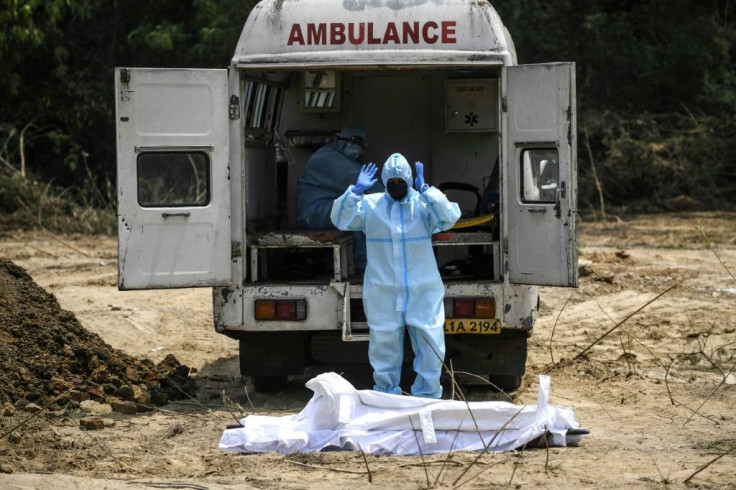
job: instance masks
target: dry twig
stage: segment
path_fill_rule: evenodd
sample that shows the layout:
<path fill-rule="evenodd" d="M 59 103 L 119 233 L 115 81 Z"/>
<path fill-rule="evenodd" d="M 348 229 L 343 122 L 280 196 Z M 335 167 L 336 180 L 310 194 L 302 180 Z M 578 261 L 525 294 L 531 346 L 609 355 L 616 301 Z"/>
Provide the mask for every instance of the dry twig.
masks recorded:
<path fill-rule="evenodd" d="M 676 287 L 680 285 L 683 281 L 679 281 L 668 288 L 630 314 L 611 328 L 589 345 L 573 358 L 571 362 L 573 362 L 580 358 L 594 346 L 627 321 L 645 308 Z"/>
<path fill-rule="evenodd" d="M 286 458 L 284 458 L 283 461 L 293 464 L 310 468 L 330 471 L 343 473 L 347 473 L 361 475 L 365 475 L 366 473 L 365 471 L 361 471 L 353 470 L 338 468 L 333 468 L 325 466 L 309 464 L 296 461 Z"/>
<path fill-rule="evenodd" d="M 408 416 L 412 430 L 413 434 L 415 438 L 421 461 L 422 461 L 422 468 L 424 469 L 427 485 L 427 487 L 430 487 L 430 483 L 428 471 L 421 446 L 416 429 L 413 423 L 411 416 Z"/>
<path fill-rule="evenodd" d="M 673 359 L 667 367 L 665 373 L 664 381 L 671 403 L 676 406 L 685 408 L 691 412 L 695 415 L 696 414 L 703 418 L 712 422 L 716 425 L 720 425 L 720 422 L 709 417 L 701 414 L 696 411 L 692 409 L 688 406 L 675 400 L 671 392 L 668 381 L 668 377 L 670 369 L 672 365 L 675 361 Z"/>
<path fill-rule="evenodd" d="M 427 461 L 426 464 L 427 466 L 440 465 L 446 465 L 446 460 L 444 459 L 440 461 Z M 426 463 L 405 463 L 397 465 L 399 467 L 413 467 L 422 466 Z M 456 461 L 449 461 L 449 465 L 450 464 L 457 466 L 463 466 L 463 463 Z M 438 483 L 435 481 L 435 485 Z"/>
<path fill-rule="evenodd" d="M 231 415 L 235 421 L 239 424 L 241 419 L 246 417 L 247 415 L 244 409 L 240 405 L 233 401 L 229 398 L 224 390 L 222 390 L 222 400 L 223 404 L 227 410 Z M 236 407 L 240 413 L 239 415 L 235 413 Z"/>
<path fill-rule="evenodd" d="M 209 490 L 210 487 L 208 487 L 192 483 L 184 482 L 158 482 L 139 480 L 123 480 L 128 484 L 141 484 L 149 487 L 158 488 L 179 488 L 197 490 Z"/>
<path fill-rule="evenodd" d="M 706 235 L 703 227 L 700 220 L 698 220 L 698 226 L 695 228 L 700 232 L 704 239 L 706 243 L 707 248 L 713 253 L 721 265 L 726 271 L 734 281 L 736 281 L 736 277 L 731 271 L 725 264 L 718 254 L 714 249 L 712 240 Z"/>
<path fill-rule="evenodd" d="M 721 454 L 701 467 L 692 474 L 686 479 L 685 478 L 684 483 L 688 483 L 694 477 L 699 473 L 707 468 L 711 465 L 730 453 L 736 449 L 736 445 L 725 452 Z"/>
<path fill-rule="evenodd" d="M 546 454 L 545 455 L 545 472 L 547 472 L 549 468 L 549 444 L 547 436 L 547 428 L 545 425 L 545 432 L 542 437 L 544 438 Z"/>
<path fill-rule="evenodd" d="M 105 445 L 104 445 L 90 434 L 89 431 L 80 426 L 82 434 L 83 433 L 92 440 L 95 445 L 108 454 L 108 456 L 112 458 L 116 463 L 120 465 L 126 469 L 130 469 L 130 466 L 123 462 L 117 459 L 110 449 Z"/>
<path fill-rule="evenodd" d="M 668 382 L 668 375 L 672 365 L 675 361 L 674 358 L 667 367 L 665 373 L 664 382 L 672 405 L 676 405 L 676 403 L 672 395 Z"/>
<path fill-rule="evenodd" d="M 476 431 L 482 443 L 485 445 L 482 434 L 472 411 L 468 402 L 455 378 L 454 379 L 454 373 L 451 377 L 452 385 L 457 388 L 457 391 L 462 401 L 465 403 L 472 420 L 476 429 Z M 444 361 L 443 357 L 440 356 L 429 341 L 423 333 L 422 337 L 427 344 L 433 351 L 434 353 L 440 361 L 446 371 L 450 373 L 450 371 Z"/>
<path fill-rule="evenodd" d="M 459 428 L 456 432 L 451 446 L 447 453 L 446 458 L 442 461 L 442 465 L 434 483 L 435 487 L 437 485 L 443 472 L 447 466 L 450 462 L 450 459 L 453 453 L 456 443 L 460 433 Z M 460 424 L 461 426 L 464 421 L 464 417 Z"/>
<path fill-rule="evenodd" d="M 623 342 L 622 336 L 619 336 L 620 343 L 623 351 L 623 355 L 628 367 L 628 373 L 632 375 L 632 369 L 631 364 L 629 360 L 629 354 L 626 349 Z"/>
<path fill-rule="evenodd" d="M 511 486 L 514 477 L 517 469 L 521 464 L 520 459 L 524 457 L 525 451 L 527 447 L 528 442 L 526 443 L 525 443 L 521 450 L 520 454 L 518 454 L 517 459 L 514 463 L 512 473 L 507 486 Z"/>
<path fill-rule="evenodd" d="M 192 401 L 195 404 L 207 411 L 207 413 L 217 416 L 218 418 L 222 418 L 219 415 L 215 414 L 212 410 L 195 398 L 189 393 L 184 390 L 176 383 L 169 377 L 168 382 L 170 383 L 179 391 Z M 245 412 L 241 407 L 241 411 Z"/>
<path fill-rule="evenodd" d="M 656 353 L 655 353 L 640 340 L 628 330 L 625 330 L 626 336 L 632 339 L 650 354 L 660 365 L 660 366 L 664 367 L 664 363 L 660 360 Z M 611 316 L 602 306 L 596 297 L 593 296 L 588 293 L 583 293 L 587 296 L 594 301 L 603 314 L 612 322 L 610 323 L 616 324 L 616 320 L 614 320 Z"/>
<path fill-rule="evenodd" d="M 70 393 L 74 388 L 71 388 L 66 391 L 58 395 L 44 405 L 41 409 L 27 417 L 4 433 L 0 435 L 0 439 L 6 437 L 16 430 L 30 422 L 33 419 L 46 410 L 52 405 L 62 398 Z"/>
<path fill-rule="evenodd" d="M 482 469 L 472 477 L 467 479 L 461 483 L 457 485 L 453 486 L 454 490 L 464 485 L 477 478 L 488 470 L 497 466 L 504 463 L 506 461 L 499 461 L 494 464 L 490 465 L 487 467 Z"/>
<path fill-rule="evenodd" d="M 558 313 L 551 333 L 549 344 L 549 350 L 551 358 L 551 361 L 554 366 L 555 363 L 553 353 L 552 343 L 556 327 L 558 323 L 560 317 L 562 313 L 573 296 L 574 294 L 573 292 L 567 299 Z"/>
<path fill-rule="evenodd" d="M 365 465 L 366 467 L 369 484 L 373 482 L 372 473 L 369 466 L 367 459 L 367 457 L 364 451 L 360 445 L 358 445 L 360 451 Z"/>
<path fill-rule="evenodd" d="M 514 420 L 523 410 L 526 406 L 522 406 L 511 418 L 504 423 L 502 427 L 498 430 L 489 443 L 484 446 L 484 448 L 471 463 L 456 479 L 453 483 L 454 486 L 459 486 L 458 481 L 477 463 L 480 458 L 488 452 L 490 447 L 499 435 L 505 430 L 506 426 Z M 477 477 L 481 473 L 479 473 L 466 480 L 463 484 Z"/>
<path fill-rule="evenodd" d="M 607 220 L 604 199 L 603 195 L 602 186 L 598 177 L 592 151 L 589 140 L 589 134 L 587 128 L 582 128 L 585 135 L 585 141 L 590 161 L 591 167 L 599 198 L 602 219 L 605 223 Z"/>
<path fill-rule="evenodd" d="M 698 407 L 695 411 L 695 413 L 691 414 L 689 418 L 685 422 L 683 425 L 687 424 L 691 420 L 693 416 L 699 412 L 699 411 L 710 399 L 726 381 L 728 377 L 736 366 L 736 363 L 734 363 L 727 373 L 723 377 L 722 381 L 718 385 Z"/>
<path fill-rule="evenodd" d="M 42 225 L 39 220 L 38 226 L 52 239 L 57 241 L 65 246 L 82 255 L 85 257 L 89 257 L 89 254 L 76 247 L 61 239 Z M 17 201 L 22 205 L 31 216 L 33 213 L 23 200 L 19 197 L 17 197 Z"/>

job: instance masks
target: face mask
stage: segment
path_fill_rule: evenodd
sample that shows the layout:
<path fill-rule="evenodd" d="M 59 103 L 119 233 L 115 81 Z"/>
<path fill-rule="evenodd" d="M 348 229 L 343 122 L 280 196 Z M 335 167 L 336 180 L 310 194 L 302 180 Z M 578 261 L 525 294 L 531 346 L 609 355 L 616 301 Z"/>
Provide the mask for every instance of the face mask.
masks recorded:
<path fill-rule="evenodd" d="M 403 180 L 398 181 L 389 181 L 387 184 L 386 189 L 390 196 L 396 201 L 400 201 L 407 195 L 408 189 L 407 183 Z"/>
<path fill-rule="evenodd" d="M 344 150 L 343 150 L 346 155 L 351 158 L 357 160 L 362 156 L 363 152 L 363 147 L 356 143 L 348 142 L 345 146 Z"/>
<path fill-rule="evenodd" d="M 362 155 L 367 147 L 367 144 L 364 138 L 358 135 L 354 135 L 349 137 L 338 137 L 338 140 L 344 142 L 343 152 L 351 158 L 358 160 Z"/>

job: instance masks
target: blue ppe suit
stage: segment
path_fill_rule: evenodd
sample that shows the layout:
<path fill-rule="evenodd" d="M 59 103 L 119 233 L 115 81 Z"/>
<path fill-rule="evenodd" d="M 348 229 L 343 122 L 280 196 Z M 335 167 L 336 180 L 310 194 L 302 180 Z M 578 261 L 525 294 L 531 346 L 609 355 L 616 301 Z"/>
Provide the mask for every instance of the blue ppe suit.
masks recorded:
<path fill-rule="evenodd" d="M 322 147 L 310 157 L 297 183 L 296 198 L 296 222 L 300 227 L 317 230 L 335 229 L 329 217 L 334 200 L 343 193 L 348 186 L 356 182 L 361 166 L 357 159 L 363 154 L 363 147 L 348 140 L 356 136 L 365 141 L 365 133 L 358 125 L 352 125 L 343 129 L 338 135 L 338 139 Z M 364 269 L 366 260 L 365 237 L 361 232 L 354 235 L 354 264 L 359 269 Z M 367 192 L 383 192 L 383 187 L 378 183 Z"/>
<path fill-rule="evenodd" d="M 386 192 L 367 195 L 355 195 L 352 185 L 333 204 L 331 218 L 337 228 L 343 230 L 363 230 L 367 238 L 367 266 L 364 278 L 363 301 L 370 331 L 369 358 L 374 372 L 375 390 L 388 393 L 401 394 L 399 384 L 403 360 L 404 326 L 408 330 L 415 357 L 413 368 L 417 375 L 411 389 L 412 396 L 440 398 L 442 394 L 440 375 L 445 353 L 444 334 L 444 288 L 432 248 L 431 234 L 450 229 L 461 215 L 458 205 L 449 201 L 443 193 L 431 186 L 421 194 L 412 188 L 412 170 L 402 154 L 394 153 L 384 164 L 381 175 L 384 186 L 392 177 L 398 177 L 407 182 L 408 194 L 397 202 Z"/>

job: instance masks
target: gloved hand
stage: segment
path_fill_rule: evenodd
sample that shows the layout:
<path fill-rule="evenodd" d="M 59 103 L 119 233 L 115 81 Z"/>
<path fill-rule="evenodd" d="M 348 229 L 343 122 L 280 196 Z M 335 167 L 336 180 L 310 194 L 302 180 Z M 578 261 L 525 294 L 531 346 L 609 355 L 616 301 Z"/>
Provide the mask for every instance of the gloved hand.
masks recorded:
<path fill-rule="evenodd" d="M 421 193 L 425 191 L 429 186 L 424 182 L 424 177 L 423 162 L 415 162 L 416 175 L 415 182 L 414 180 L 416 190 Z"/>
<path fill-rule="evenodd" d="M 377 171 L 377 167 L 373 162 L 362 166 L 361 170 L 356 183 L 352 189 L 355 194 L 360 195 L 364 194 L 364 192 L 371 188 L 378 180 L 374 178 Z"/>

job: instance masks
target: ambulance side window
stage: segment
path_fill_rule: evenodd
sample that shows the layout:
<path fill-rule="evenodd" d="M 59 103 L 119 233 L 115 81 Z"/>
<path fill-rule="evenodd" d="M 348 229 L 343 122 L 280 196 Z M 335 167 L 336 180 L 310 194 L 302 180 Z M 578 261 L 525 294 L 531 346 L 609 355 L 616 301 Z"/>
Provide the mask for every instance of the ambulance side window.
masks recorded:
<path fill-rule="evenodd" d="M 257 128 L 270 129 L 274 126 L 276 115 L 276 110 L 280 100 L 282 88 L 265 83 L 249 80 L 245 82 L 244 91 L 244 112 L 245 116 L 244 124 L 245 128 Z"/>
<path fill-rule="evenodd" d="M 523 149 L 521 152 L 521 196 L 523 202 L 535 202 L 554 203 L 559 179 L 558 150 L 551 148 L 539 148 L 535 149 Z"/>
<path fill-rule="evenodd" d="M 210 158 L 205 152 L 145 152 L 139 154 L 137 158 L 137 185 L 138 203 L 143 207 L 206 206 L 210 200 Z"/>

